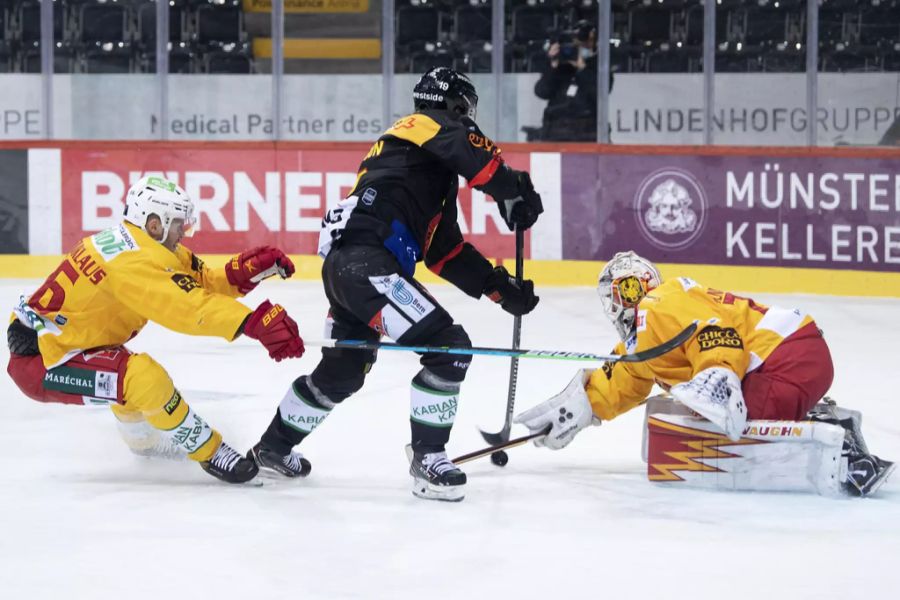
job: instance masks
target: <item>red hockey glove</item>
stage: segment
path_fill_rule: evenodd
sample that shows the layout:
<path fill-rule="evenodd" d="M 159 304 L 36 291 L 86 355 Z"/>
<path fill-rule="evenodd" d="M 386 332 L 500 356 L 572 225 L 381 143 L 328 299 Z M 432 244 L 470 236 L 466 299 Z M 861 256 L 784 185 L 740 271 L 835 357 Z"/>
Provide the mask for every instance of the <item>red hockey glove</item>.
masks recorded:
<path fill-rule="evenodd" d="M 287 358 L 298 358 L 303 355 L 305 348 L 296 323 L 287 313 L 283 307 L 277 304 L 273 305 L 267 299 L 248 317 L 243 326 L 243 333 L 249 337 L 259 340 L 268 351 L 270 357 L 277 362 Z"/>
<path fill-rule="evenodd" d="M 227 263 L 225 268 L 227 278 L 230 284 L 236 287 L 242 294 L 246 294 L 253 290 L 263 279 L 278 274 L 284 279 L 289 277 L 296 271 L 292 262 L 280 249 L 267 246 L 260 246 L 245 251 L 234 257 Z"/>

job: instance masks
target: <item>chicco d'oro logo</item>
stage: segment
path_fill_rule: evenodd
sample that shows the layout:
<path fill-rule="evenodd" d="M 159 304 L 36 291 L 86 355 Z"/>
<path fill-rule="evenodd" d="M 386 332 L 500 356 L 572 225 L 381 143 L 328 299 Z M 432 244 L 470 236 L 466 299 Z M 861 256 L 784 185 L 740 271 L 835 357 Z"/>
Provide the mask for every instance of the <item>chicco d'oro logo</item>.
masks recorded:
<path fill-rule="evenodd" d="M 739 333 L 733 328 L 721 328 L 714 325 L 710 325 L 701 330 L 697 335 L 697 339 L 700 346 L 700 352 L 707 351 L 722 347 L 737 349 L 743 349 L 743 342 Z"/>
<path fill-rule="evenodd" d="M 657 170 L 645 178 L 639 187 L 634 199 L 635 216 L 639 229 L 646 239 L 660 249 L 680 249 L 690 245 L 697 240 L 705 225 L 708 202 L 703 189 L 697 180 L 688 172 L 681 169 L 671 167 Z"/>

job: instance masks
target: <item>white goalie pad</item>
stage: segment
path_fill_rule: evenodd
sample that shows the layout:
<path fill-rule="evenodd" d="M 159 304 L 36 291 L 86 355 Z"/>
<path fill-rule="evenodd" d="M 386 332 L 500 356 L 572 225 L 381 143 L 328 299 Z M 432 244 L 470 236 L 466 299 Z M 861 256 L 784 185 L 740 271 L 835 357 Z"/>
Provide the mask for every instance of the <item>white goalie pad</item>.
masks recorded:
<path fill-rule="evenodd" d="M 840 495 L 847 473 L 847 461 L 841 457 L 845 431 L 838 425 L 808 421 L 748 421 L 739 440 L 733 442 L 715 425 L 705 419 L 692 415 L 688 409 L 675 403 L 668 396 L 657 396 L 647 400 L 645 419 L 643 458 L 648 466 L 648 479 L 655 482 L 678 484 L 685 487 L 734 490 L 813 492 L 824 495 Z"/>

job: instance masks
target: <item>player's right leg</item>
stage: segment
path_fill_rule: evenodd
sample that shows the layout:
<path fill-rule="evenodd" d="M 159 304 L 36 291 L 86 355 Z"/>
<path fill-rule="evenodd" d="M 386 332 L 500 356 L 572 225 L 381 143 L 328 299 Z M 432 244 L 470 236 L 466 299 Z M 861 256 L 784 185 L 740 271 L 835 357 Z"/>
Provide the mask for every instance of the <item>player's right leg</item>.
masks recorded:
<path fill-rule="evenodd" d="M 199 462 L 204 471 L 221 480 L 230 483 L 244 483 L 254 478 L 258 471 L 256 463 L 240 454 L 223 441 L 220 433 L 212 428 L 192 409 L 175 388 L 173 382 L 163 367 L 146 354 L 133 354 L 128 358 L 123 387 L 123 403 L 130 410 L 140 411 L 148 423 L 159 431 L 162 437 L 174 446 L 184 451 L 189 459 Z"/>
<path fill-rule="evenodd" d="M 22 392 L 28 397 L 41 402 L 87 405 L 107 403 L 112 405 L 126 444 L 136 453 L 145 454 L 156 446 L 164 447 L 173 453 L 181 452 L 200 463 L 204 470 L 223 481 L 240 482 L 251 480 L 257 471 L 255 463 L 245 459 L 223 442 L 219 433 L 212 429 L 183 400 L 165 370 L 148 355 L 132 354 L 123 347 L 79 354 L 63 364 L 47 370 L 37 349 L 35 336 L 12 326 L 9 331 L 10 361 L 7 369 L 10 376 Z M 34 344 L 22 344 L 22 336 L 34 336 Z"/>
<path fill-rule="evenodd" d="M 370 351 L 348 350 L 323 347 L 321 360 L 311 374 L 298 377 L 284 395 L 268 428 L 251 452 L 258 465 L 264 470 L 288 477 L 304 477 L 311 472 L 311 463 L 301 453 L 291 451 L 324 422 L 333 409 L 357 391 L 362 388 L 367 374 L 375 362 L 377 353 Z M 377 333 L 338 307 L 333 307 L 327 319 L 328 334 L 334 339 L 355 339 L 376 342 L 380 337 Z"/>

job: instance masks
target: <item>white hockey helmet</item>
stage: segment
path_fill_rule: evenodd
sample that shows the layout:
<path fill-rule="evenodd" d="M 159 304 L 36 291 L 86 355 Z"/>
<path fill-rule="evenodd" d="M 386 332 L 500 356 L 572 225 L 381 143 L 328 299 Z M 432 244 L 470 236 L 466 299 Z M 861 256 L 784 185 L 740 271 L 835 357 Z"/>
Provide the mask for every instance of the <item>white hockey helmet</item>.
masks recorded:
<path fill-rule="evenodd" d="M 184 234 L 187 238 L 193 235 L 194 217 L 194 207 L 192 202 L 185 191 L 178 185 L 161 177 L 153 176 L 145 176 L 131 186 L 126 195 L 125 204 L 124 220 L 146 230 L 146 223 L 149 216 L 155 214 L 160 218 L 163 229 L 163 240 L 167 239 L 172 220 L 179 219 L 183 221 Z"/>
<path fill-rule="evenodd" d="M 617 253 L 606 265 L 599 276 L 598 289 L 605 316 L 614 324 L 621 339 L 625 342 L 634 332 L 637 306 L 646 295 L 662 283 L 662 278 L 657 268 L 648 260 L 631 251 Z"/>

